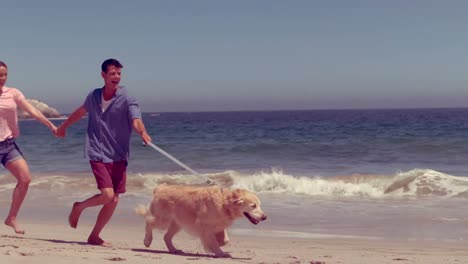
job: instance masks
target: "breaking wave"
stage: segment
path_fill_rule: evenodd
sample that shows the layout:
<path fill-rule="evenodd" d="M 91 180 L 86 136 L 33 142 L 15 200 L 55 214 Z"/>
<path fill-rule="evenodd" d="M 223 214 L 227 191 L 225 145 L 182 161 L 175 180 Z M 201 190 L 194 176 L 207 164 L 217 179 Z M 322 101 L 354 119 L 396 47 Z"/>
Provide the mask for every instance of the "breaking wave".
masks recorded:
<path fill-rule="evenodd" d="M 397 173 L 393 175 L 367 175 L 357 174 L 340 176 L 322 177 L 316 175 L 304 176 L 298 176 L 287 174 L 280 170 L 262 171 L 251 174 L 232 171 L 200 175 L 195 175 L 160 173 L 138 174 L 128 175 L 127 184 L 127 193 L 149 195 L 154 187 L 162 183 L 175 184 L 202 184 L 209 178 L 223 187 L 242 188 L 258 193 L 279 193 L 290 195 L 324 196 L 329 197 L 368 197 L 375 198 L 398 197 L 455 197 L 468 198 L 468 177 L 451 175 L 428 169 L 414 169 L 409 171 Z M 46 195 L 51 193 L 69 195 L 75 193 L 92 193 L 96 190 L 94 178 L 87 174 L 45 175 L 34 178 L 31 184 L 31 190 L 44 191 Z M 0 175 L 0 194 L 10 194 L 10 190 L 14 188 L 16 183 L 13 177 L 6 175 Z"/>

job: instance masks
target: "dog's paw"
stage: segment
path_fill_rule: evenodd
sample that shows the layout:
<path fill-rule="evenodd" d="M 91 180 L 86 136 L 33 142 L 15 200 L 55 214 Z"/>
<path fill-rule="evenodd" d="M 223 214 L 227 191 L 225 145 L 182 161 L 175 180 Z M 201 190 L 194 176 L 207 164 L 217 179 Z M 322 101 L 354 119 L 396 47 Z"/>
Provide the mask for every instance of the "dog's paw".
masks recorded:
<path fill-rule="evenodd" d="M 220 232 L 215 234 L 215 236 L 219 246 L 221 247 L 227 245 L 229 242 L 229 237 L 226 231 L 226 230 Z"/>
<path fill-rule="evenodd" d="M 220 247 L 226 246 L 229 242 L 231 240 L 226 239 L 228 240 L 220 241 L 218 242 Z"/>

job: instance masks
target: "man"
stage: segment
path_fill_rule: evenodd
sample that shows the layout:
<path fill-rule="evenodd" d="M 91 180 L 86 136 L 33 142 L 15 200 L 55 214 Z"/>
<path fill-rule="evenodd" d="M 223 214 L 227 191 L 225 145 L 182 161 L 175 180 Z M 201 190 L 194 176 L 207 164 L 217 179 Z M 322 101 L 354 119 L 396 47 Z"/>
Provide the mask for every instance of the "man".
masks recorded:
<path fill-rule="evenodd" d="M 141 113 L 137 101 L 128 95 L 126 88 L 119 86 L 123 66 L 116 59 L 109 59 L 103 62 L 101 75 L 104 81 L 104 87 L 96 89 L 90 92 L 83 105 L 74 111 L 62 124 L 57 130 L 57 136 L 65 138 L 67 128 L 88 113 L 88 121 L 85 156 L 90 162 L 100 193 L 80 202 L 75 202 L 69 217 L 69 225 L 76 229 L 80 215 L 85 208 L 102 205 L 94 227 L 88 238 L 88 244 L 107 246 L 111 245 L 100 238 L 100 233 L 111 218 L 118 203 L 120 193 L 124 193 L 126 185 L 126 171 L 132 128 L 140 135 L 145 144 L 151 142 L 151 138 L 147 133 L 141 118 Z"/>

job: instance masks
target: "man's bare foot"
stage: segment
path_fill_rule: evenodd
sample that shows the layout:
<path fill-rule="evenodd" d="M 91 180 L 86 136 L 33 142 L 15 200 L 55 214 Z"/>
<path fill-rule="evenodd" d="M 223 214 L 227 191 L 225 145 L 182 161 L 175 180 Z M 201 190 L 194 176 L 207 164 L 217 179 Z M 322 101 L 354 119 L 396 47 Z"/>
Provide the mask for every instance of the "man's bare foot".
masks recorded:
<path fill-rule="evenodd" d="M 73 206 L 72 210 L 70 213 L 68 220 L 69 220 L 69 224 L 72 228 L 76 228 L 78 223 L 79 218 L 81 214 L 82 211 L 83 210 L 78 208 L 79 202 L 75 202 Z"/>
<path fill-rule="evenodd" d="M 20 234 L 25 234 L 25 231 L 22 229 L 20 229 L 17 223 L 15 218 L 11 217 L 9 218 L 7 218 L 4 223 L 9 226 L 13 228 L 15 232 L 15 233 Z"/>
<path fill-rule="evenodd" d="M 99 237 L 91 237 L 91 235 L 88 239 L 87 243 L 91 245 L 96 245 L 106 247 L 110 247 L 113 245 L 110 243 L 106 242 L 102 239 Z"/>

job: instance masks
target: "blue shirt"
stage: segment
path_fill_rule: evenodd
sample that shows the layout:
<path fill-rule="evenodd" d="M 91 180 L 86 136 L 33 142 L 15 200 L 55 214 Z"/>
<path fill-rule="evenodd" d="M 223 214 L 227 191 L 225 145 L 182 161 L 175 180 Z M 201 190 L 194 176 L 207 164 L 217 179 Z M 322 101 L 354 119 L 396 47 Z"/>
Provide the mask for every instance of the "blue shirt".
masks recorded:
<path fill-rule="evenodd" d="M 117 161 L 128 160 L 129 156 L 130 141 L 132 130 L 132 120 L 136 118 L 141 119 L 141 112 L 138 104 L 136 100 L 128 95 L 125 87 L 119 87 L 109 107 L 103 112 L 101 106 L 103 88 L 96 89 L 89 93 L 83 105 L 88 113 L 88 124 L 85 148 L 85 157 L 92 161 L 100 161 L 107 163 Z"/>

